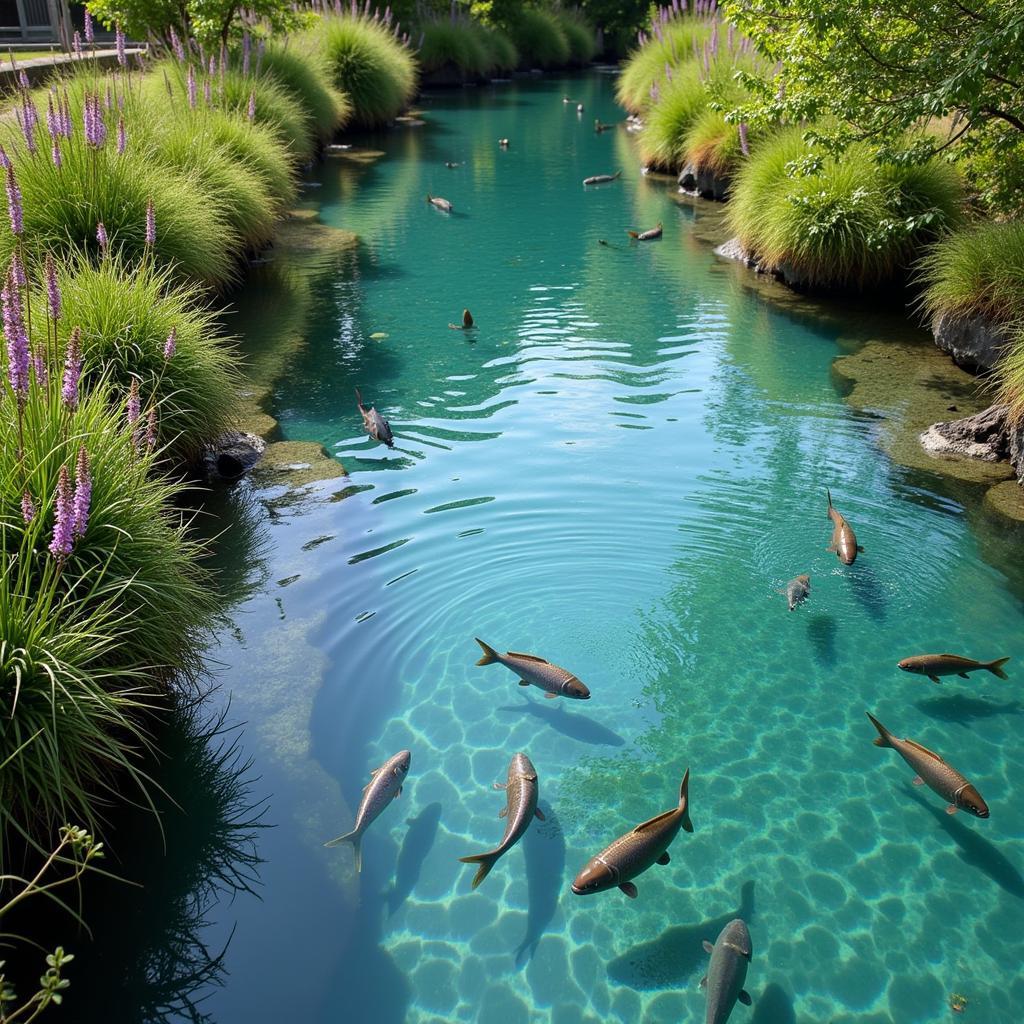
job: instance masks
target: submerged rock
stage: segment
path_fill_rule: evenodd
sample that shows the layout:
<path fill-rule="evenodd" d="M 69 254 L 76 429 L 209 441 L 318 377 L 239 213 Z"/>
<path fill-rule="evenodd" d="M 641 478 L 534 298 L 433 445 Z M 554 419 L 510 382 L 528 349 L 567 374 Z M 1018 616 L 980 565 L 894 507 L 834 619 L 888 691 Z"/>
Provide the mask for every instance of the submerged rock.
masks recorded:
<path fill-rule="evenodd" d="M 760 272 L 761 268 L 757 260 L 749 250 L 745 249 L 737 236 L 729 239 L 714 249 L 715 254 L 724 258 L 734 260 Z"/>
<path fill-rule="evenodd" d="M 932 322 L 932 330 L 937 348 L 950 354 L 956 363 L 971 372 L 982 373 L 992 370 L 998 362 L 1010 340 L 1008 335 L 1003 327 L 980 315 L 956 315 L 943 313 L 936 316 Z"/>
<path fill-rule="evenodd" d="M 731 184 L 731 177 L 727 175 L 720 175 L 706 168 L 699 168 L 692 164 L 687 164 L 680 173 L 678 177 L 678 183 L 681 188 L 690 192 L 694 192 L 703 198 L 724 201 L 728 196 Z"/>
<path fill-rule="evenodd" d="M 932 455 L 957 455 L 993 462 L 1005 460 L 1010 454 L 1010 439 L 1008 425 L 1008 407 L 1004 405 L 994 405 L 976 414 L 952 421 L 933 423 L 920 436 L 921 445 Z"/>
<path fill-rule="evenodd" d="M 266 448 L 266 442 L 255 434 L 239 431 L 228 431 L 218 437 L 205 449 L 202 458 L 202 467 L 208 480 L 212 481 L 229 482 L 237 479 L 250 470 L 258 463 Z"/>

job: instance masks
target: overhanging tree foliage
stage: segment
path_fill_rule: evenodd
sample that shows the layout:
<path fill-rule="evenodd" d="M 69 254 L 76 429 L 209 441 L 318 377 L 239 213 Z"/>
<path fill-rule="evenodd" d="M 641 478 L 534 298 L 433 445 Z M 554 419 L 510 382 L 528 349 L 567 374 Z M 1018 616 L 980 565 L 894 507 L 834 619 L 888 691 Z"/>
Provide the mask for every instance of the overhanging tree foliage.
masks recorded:
<path fill-rule="evenodd" d="M 883 159 L 919 160 L 948 149 L 965 161 L 987 203 L 1006 209 L 1024 206 L 1024 7 L 1016 0 L 848 0 L 724 0 L 724 11 L 767 57 L 780 62 L 779 75 L 768 88 L 764 83 L 741 117 L 748 120 L 815 121 L 814 136 L 836 151 L 859 139 L 878 143 Z M 916 142 L 907 150 L 907 133 L 916 134 Z"/>

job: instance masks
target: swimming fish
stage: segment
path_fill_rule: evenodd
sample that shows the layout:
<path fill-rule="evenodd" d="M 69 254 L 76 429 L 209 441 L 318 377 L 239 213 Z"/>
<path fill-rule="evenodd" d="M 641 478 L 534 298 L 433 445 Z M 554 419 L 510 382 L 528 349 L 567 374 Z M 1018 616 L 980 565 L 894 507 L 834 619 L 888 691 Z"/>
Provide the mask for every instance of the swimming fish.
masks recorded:
<path fill-rule="evenodd" d="M 472 315 L 468 309 L 464 309 L 463 313 L 461 326 L 453 323 L 449 323 L 449 328 L 459 330 L 468 330 L 473 329 L 475 325 Z"/>
<path fill-rule="evenodd" d="M 863 547 L 858 545 L 853 529 L 841 514 L 833 507 L 830 494 L 827 489 L 828 505 L 828 516 L 834 525 L 831 541 L 827 550 L 836 553 L 841 562 L 846 565 L 852 565 L 856 558 L 857 554 L 863 552 Z"/>
<path fill-rule="evenodd" d="M 885 728 L 878 720 L 868 712 L 868 716 L 880 735 L 873 743 L 877 746 L 894 748 L 917 774 L 914 780 L 915 785 L 925 784 L 948 802 L 947 814 L 955 814 L 961 807 L 980 818 L 989 818 L 989 808 L 975 787 L 962 775 L 945 762 L 939 755 L 910 739 L 899 739 Z"/>
<path fill-rule="evenodd" d="M 356 388 L 357 405 L 362 416 L 365 430 L 371 438 L 385 444 L 389 449 L 394 447 L 393 435 L 388 421 L 372 406 L 368 409 L 363 403 L 360 391 Z"/>
<path fill-rule="evenodd" d="M 780 589 L 775 592 L 786 596 L 789 610 L 794 611 L 796 607 L 809 597 L 810 591 L 810 577 L 806 574 L 801 574 L 789 581 L 784 590 Z"/>
<path fill-rule="evenodd" d="M 616 126 L 613 124 L 604 124 L 599 119 L 595 119 L 595 132 L 599 133 L 612 129 Z"/>
<path fill-rule="evenodd" d="M 639 233 L 631 230 L 627 230 L 627 234 L 632 238 L 636 240 L 652 240 L 662 237 L 662 225 L 660 221 L 656 228 L 650 229 Z"/>
<path fill-rule="evenodd" d="M 982 662 L 952 654 L 928 654 L 909 657 L 898 662 L 898 668 L 904 671 L 927 676 L 932 681 L 937 684 L 941 683 L 940 675 L 958 675 L 963 678 L 969 678 L 968 672 L 984 669 L 1004 680 L 1009 678 L 1001 667 L 1010 659 L 1006 657 L 987 662 Z"/>
<path fill-rule="evenodd" d="M 505 789 L 508 801 L 498 816 L 507 818 L 505 832 L 498 846 L 489 852 L 460 858 L 460 862 L 480 865 L 472 882 L 473 889 L 480 885 L 499 858 L 510 849 L 523 836 L 534 816 L 544 821 L 544 815 L 537 807 L 539 792 L 537 772 L 526 754 L 520 752 L 514 755 L 509 765 L 506 784 L 495 783 L 495 789 Z"/>
<path fill-rule="evenodd" d="M 453 204 L 448 200 L 440 197 L 433 197 L 428 193 L 426 197 L 428 203 L 434 206 L 441 211 L 448 213 L 452 212 L 453 208 Z"/>
<path fill-rule="evenodd" d="M 631 899 L 637 898 L 637 888 L 631 880 L 655 864 L 666 865 L 671 861 L 667 849 L 682 827 L 687 832 L 693 831 L 688 808 L 688 790 L 689 771 L 688 767 L 681 782 L 678 806 L 641 824 L 616 840 L 588 862 L 576 877 L 571 886 L 573 893 L 581 896 L 618 887 Z"/>
<path fill-rule="evenodd" d="M 520 686 L 534 685 L 545 691 L 545 698 L 552 699 L 561 696 L 577 699 L 590 699 L 590 691 L 576 676 L 564 669 L 534 655 L 508 651 L 503 655 L 476 637 L 477 642 L 483 650 L 483 655 L 476 663 L 479 667 L 497 662 L 510 669 L 520 677 Z"/>
<path fill-rule="evenodd" d="M 609 182 L 615 181 L 620 177 L 622 172 L 619 171 L 612 175 L 604 174 L 591 176 L 584 179 L 583 184 L 584 186 Z"/>
<path fill-rule="evenodd" d="M 325 843 L 325 847 L 331 847 L 349 841 L 353 847 L 356 871 L 361 872 L 361 839 L 365 831 L 389 804 L 400 795 L 410 766 L 411 754 L 410 750 L 402 750 L 390 758 L 371 773 L 371 780 L 364 789 L 357 813 L 354 829 Z"/>
<path fill-rule="evenodd" d="M 748 1006 L 752 1004 L 751 996 L 742 988 L 752 955 L 752 946 L 748 928 L 742 919 L 734 919 L 723 928 L 714 945 L 705 940 L 702 946 L 711 957 L 707 974 L 701 981 L 701 987 L 706 989 L 707 1006 L 705 1024 L 725 1024 L 738 1000 Z"/>

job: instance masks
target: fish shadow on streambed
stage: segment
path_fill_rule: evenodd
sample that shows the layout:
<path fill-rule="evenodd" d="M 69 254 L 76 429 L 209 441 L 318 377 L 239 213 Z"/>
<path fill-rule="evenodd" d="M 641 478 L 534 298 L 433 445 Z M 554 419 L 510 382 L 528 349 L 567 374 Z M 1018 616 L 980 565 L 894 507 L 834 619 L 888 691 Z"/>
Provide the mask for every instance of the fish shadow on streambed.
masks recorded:
<path fill-rule="evenodd" d="M 564 735 L 580 742 L 596 745 L 623 746 L 627 741 L 619 734 L 579 712 L 566 710 L 563 701 L 553 701 L 554 707 L 526 699 L 524 704 L 516 706 L 505 706 L 497 708 L 499 712 L 526 714 L 534 716 Z"/>
<path fill-rule="evenodd" d="M 883 587 L 877 575 L 869 565 L 863 565 L 856 567 L 852 567 L 846 572 L 855 597 L 870 617 L 877 622 L 883 621 L 887 617 L 888 605 Z"/>
<path fill-rule="evenodd" d="M 566 843 L 557 815 L 545 801 L 541 800 L 538 805 L 546 820 L 535 824 L 528 829 L 521 842 L 525 855 L 528 889 L 528 910 L 525 936 L 515 952 L 515 965 L 520 968 L 531 958 L 554 917 L 565 883 Z"/>
<path fill-rule="evenodd" d="M 438 801 L 428 805 L 415 817 L 408 819 L 408 826 L 397 861 L 393 884 L 384 894 L 389 916 L 393 915 L 412 892 L 420 877 L 423 865 L 433 846 L 436 839 L 442 806 Z"/>
<path fill-rule="evenodd" d="M 820 614 L 809 617 L 807 621 L 807 632 L 809 641 L 813 649 L 816 660 L 823 665 L 830 666 L 835 664 L 837 660 L 836 638 L 837 634 L 837 621 L 832 615 Z"/>
<path fill-rule="evenodd" d="M 796 1017 L 792 999 L 784 989 L 778 984 L 773 982 L 767 985 L 760 997 L 756 1001 L 753 1015 L 750 1024 L 796 1024 Z"/>
<path fill-rule="evenodd" d="M 960 848 L 959 856 L 965 863 L 982 871 L 1008 893 L 1018 899 L 1024 900 L 1024 876 L 997 846 L 980 834 L 975 826 L 961 823 L 958 816 L 947 814 L 944 807 L 936 806 L 912 790 L 907 790 L 910 796 L 930 813 Z"/>
<path fill-rule="evenodd" d="M 960 693 L 931 698 L 916 702 L 915 707 L 926 715 L 941 721 L 958 724 L 969 729 L 972 722 L 1004 714 L 1012 715 L 1024 713 L 1024 706 L 1018 701 L 1007 703 L 999 703 L 983 700 Z"/>
<path fill-rule="evenodd" d="M 737 917 L 749 923 L 754 914 L 754 883 L 751 879 L 742 885 L 740 907 L 735 911 L 695 925 L 680 925 L 669 928 L 658 938 L 638 945 L 612 960 L 607 969 L 608 976 L 615 983 L 642 990 L 658 989 L 678 986 L 706 968 L 708 957 L 702 945 L 705 940 L 713 942 L 724 927 Z"/>

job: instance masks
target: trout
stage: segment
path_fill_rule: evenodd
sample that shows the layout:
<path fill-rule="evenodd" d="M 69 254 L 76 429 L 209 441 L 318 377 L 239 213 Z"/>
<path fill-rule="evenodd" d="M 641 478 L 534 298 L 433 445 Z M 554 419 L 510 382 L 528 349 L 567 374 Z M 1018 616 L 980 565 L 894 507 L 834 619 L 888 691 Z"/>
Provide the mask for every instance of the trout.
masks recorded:
<path fill-rule="evenodd" d="M 362 416 L 365 430 L 370 438 L 385 444 L 389 449 L 394 447 L 393 435 L 388 421 L 372 406 L 368 408 L 363 403 L 360 391 L 356 387 L 355 392 L 357 399 L 357 404 Z"/>
<path fill-rule="evenodd" d="M 801 574 L 788 582 L 784 590 L 780 589 L 775 592 L 786 596 L 789 610 L 794 611 L 798 605 L 808 598 L 810 593 L 810 579 L 808 574 Z"/>
<path fill-rule="evenodd" d="M 371 780 L 364 789 L 357 813 L 354 829 L 325 843 L 325 847 L 331 847 L 349 841 L 353 847 L 356 871 L 361 872 L 361 839 L 365 831 L 389 804 L 400 795 L 410 766 L 411 754 L 410 750 L 403 750 L 390 758 L 371 773 Z"/>
<path fill-rule="evenodd" d="M 655 228 L 641 232 L 637 232 L 627 229 L 627 233 L 632 239 L 641 241 L 657 239 L 662 237 L 662 225 L 660 221 Z"/>
<path fill-rule="evenodd" d="M 948 764 L 937 754 L 911 739 L 899 739 L 885 728 L 878 720 L 868 713 L 868 717 L 879 733 L 879 737 L 873 741 L 876 746 L 894 748 L 916 773 L 914 785 L 926 785 L 948 802 L 946 813 L 952 815 L 962 808 L 981 818 L 989 818 L 989 808 L 977 790 L 967 779 Z"/>
<path fill-rule="evenodd" d="M 619 171 L 612 175 L 602 174 L 588 177 L 583 180 L 583 186 L 598 184 L 615 181 L 620 177 L 622 172 Z"/>
<path fill-rule="evenodd" d="M 681 828 L 688 832 L 693 831 L 688 808 L 688 791 L 689 769 L 687 769 L 681 782 L 678 806 L 643 823 L 617 839 L 587 863 L 573 881 L 571 888 L 576 895 L 586 895 L 617 887 L 631 899 L 637 898 L 637 888 L 631 880 L 655 864 L 666 865 L 671 861 L 667 850 Z"/>
<path fill-rule="evenodd" d="M 706 1024 L 726 1024 L 737 1000 L 749 1006 L 752 1001 L 750 996 L 743 988 L 748 966 L 752 956 L 752 946 L 748 928 L 741 919 L 735 919 L 727 924 L 720 933 L 714 945 L 705 940 L 702 946 L 711 957 L 707 975 L 701 980 L 701 987 L 706 989 L 707 1001 Z"/>
<path fill-rule="evenodd" d="M 453 209 L 453 204 L 448 200 L 441 197 L 433 197 L 428 193 L 426 197 L 427 202 L 445 213 L 451 213 Z"/>
<path fill-rule="evenodd" d="M 480 865 L 472 882 L 472 889 L 477 888 L 500 858 L 522 837 L 534 817 L 544 821 L 544 816 L 537 806 L 539 790 L 537 773 L 532 763 L 524 753 L 516 753 L 510 762 L 507 774 L 507 784 L 495 783 L 495 788 L 506 790 L 507 803 L 498 816 L 507 819 L 504 834 L 498 846 L 489 852 L 460 858 L 460 862 Z"/>
<path fill-rule="evenodd" d="M 483 655 L 476 663 L 479 667 L 497 662 L 510 669 L 520 678 L 520 686 L 534 685 L 545 691 L 545 699 L 553 699 L 560 696 L 576 699 L 590 699 L 590 691 L 575 675 L 562 668 L 534 655 L 510 651 L 502 655 L 478 638 L 475 639 L 483 651 Z"/>
<path fill-rule="evenodd" d="M 928 654 L 909 657 L 898 662 L 898 668 L 907 672 L 926 676 L 937 685 L 941 683 L 940 675 L 957 675 L 963 678 L 969 678 L 968 672 L 985 669 L 1005 681 L 1008 677 L 1001 667 L 1010 659 L 1006 657 L 986 662 L 982 662 L 952 654 Z"/>
<path fill-rule="evenodd" d="M 841 514 L 833 507 L 830 493 L 827 489 L 828 505 L 828 516 L 834 525 L 830 544 L 827 550 L 836 554 L 844 565 L 853 565 L 858 553 L 863 552 L 863 547 L 858 545 L 853 529 Z"/>

